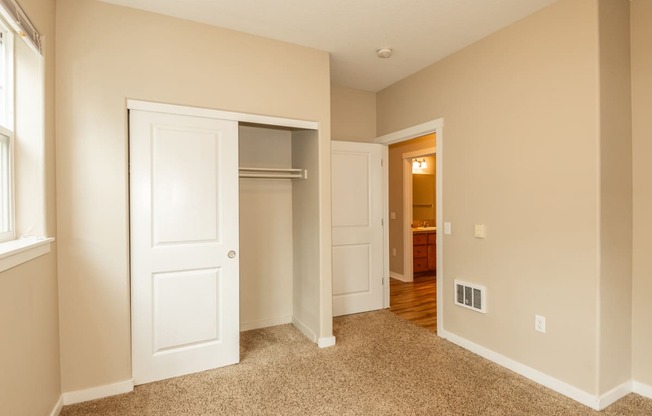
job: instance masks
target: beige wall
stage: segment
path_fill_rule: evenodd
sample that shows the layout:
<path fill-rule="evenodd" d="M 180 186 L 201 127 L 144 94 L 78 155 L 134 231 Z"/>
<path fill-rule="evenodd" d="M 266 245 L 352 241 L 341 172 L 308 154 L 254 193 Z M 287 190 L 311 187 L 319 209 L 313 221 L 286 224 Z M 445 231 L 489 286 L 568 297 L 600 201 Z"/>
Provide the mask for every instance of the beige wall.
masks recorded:
<path fill-rule="evenodd" d="M 435 147 L 435 134 L 431 134 L 389 146 L 388 155 L 388 160 L 389 212 L 396 214 L 395 219 L 390 219 L 389 224 L 390 272 L 400 278 L 404 278 L 404 256 L 403 229 L 404 214 L 403 205 L 403 165 L 402 154 Z M 393 255 L 393 249 L 396 249 L 396 256 Z"/>
<path fill-rule="evenodd" d="M 617 276 L 598 270 L 598 234 L 608 235 L 594 225 L 607 218 L 597 210 L 608 194 L 597 176 L 607 174 L 599 149 L 610 136 L 599 135 L 598 93 L 596 68 L 607 69 L 597 54 L 597 1 L 564 0 L 379 93 L 377 129 L 369 127 L 372 93 L 333 90 L 333 102 L 347 96 L 357 97 L 366 116 L 336 122 L 334 113 L 355 100 L 333 105 L 333 129 L 352 135 L 340 139 L 359 141 L 443 116 L 445 121 L 444 219 L 453 222 L 453 235 L 445 237 L 446 292 L 453 276 L 483 283 L 489 287 L 489 314 L 482 316 L 454 308 L 445 296 L 446 329 L 593 393 L 604 389 L 621 376 L 615 370 L 604 385 L 597 382 L 595 362 L 609 367 L 605 354 L 597 355 L 597 300 L 589 296 L 578 300 L 572 293 L 598 293 L 600 284 L 617 284 Z M 57 13 L 58 163 L 60 274 L 61 350 L 64 392 L 130 379 L 128 248 L 125 97 L 322 121 L 322 136 L 329 137 L 328 58 L 325 53 L 174 19 L 83 0 L 59 0 Z M 6 360 L 0 380 L 0 414 L 48 415 L 60 393 L 56 258 L 55 252 L 0 274 L 0 326 L 13 341 L 0 347 Z M 635 380 L 652 385 L 650 307 L 646 293 L 652 291 L 651 243 L 652 179 L 649 113 L 652 109 L 652 59 L 647 51 L 652 39 L 652 3 L 646 0 L 631 0 L 633 157 L 633 284 L 632 372 Z M 54 0 L 21 0 L 21 4 L 45 37 L 46 87 L 46 218 L 48 235 L 56 233 L 54 154 Z M 548 316 L 548 333 L 542 336 L 531 331 L 534 312 Z M 474 223 L 487 223 L 488 237 L 481 243 L 469 236 Z M 175 60 L 168 60 L 170 47 L 179 50 Z M 625 319 L 620 306 L 614 324 Z M 613 344 L 611 351 L 622 351 L 624 344 Z M 241 69 L 256 68 L 264 60 L 265 71 Z M 292 75 L 307 65 L 301 77 Z M 163 36 L 173 29 L 177 37 Z M 25 394 L 37 388 L 39 395 Z M 628 296 L 622 289 L 615 296 Z"/>
<path fill-rule="evenodd" d="M 0 348 L 0 415 L 43 416 L 51 413 L 60 397 L 59 338 L 56 262 L 56 244 L 52 244 L 52 252 L 4 272 L 0 273 L 0 324 L 2 341 Z M 21 0 L 20 4 L 37 28 L 44 36 L 45 90 L 45 146 L 42 151 L 45 162 L 40 173 L 45 176 L 45 230 L 47 235 L 54 236 L 56 231 L 55 222 L 54 110 L 54 60 L 55 0 Z M 39 230 L 44 229 L 41 221 Z M 29 213 L 37 216 L 42 213 Z"/>
<path fill-rule="evenodd" d="M 598 394 L 598 323 L 599 241 L 599 167 L 598 12 L 595 0 L 562 0 L 379 92 L 377 99 L 377 134 L 381 135 L 442 117 L 445 124 L 443 139 L 443 219 L 452 223 L 452 234 L 444 236 L 443 258 L 445 265 L 443 305 L 444 329 L 592 394 Z M 452 294 L 454 278 L 487 286 L 487 315 L 454 306 Z M 534 332 L 534 314 L 546 316 L 547 334 Z M 480 240 L 473 237 L 473 224 L 486 224 L 487 238 Z"/>
<path fill-rule="evenodd" d="M 0 415 L 10 415 L 41 416 L 50 414 L 61 394 L 59 360 L 59 332 L 57 308 L 56 251 L 42 256 L 16 267 L 0 273 L 0 325 L 3 341 L 0 347 Z"/>
<path fill-rule="evenodd" d="M 599 393 L 605 393 L 631 379 L 632 257 L 632 166 L 631 111 L 629 0 L 599 0 L 600 110 L 600 222 L 599 341 Z"/>
<path fill-rule="evenodd" d="M 633 353 L 632 370 L 634 379 L 652 387 L 652 361 L 649 356 L 652 349 L 652 326 L 649 321 L 652 316 L 652 303 L 649 295 L 652 291 L 652 206 L 652 117 L 652 55 L 649 50 L 652 43 L 652 3 L 648 0 L 631 0 L 631 27 L 632 111 L 633 155 L 633 306 Z"/>
<path fill-rule="evenodd" d="M 315 121 L 320 123 L 318 172 L 326 172 L 330 164 L 330 97 L 329 58 L 327 53 L 186 21 L 89 0 L 59 0 L 57 4 L 57 148 L 60 309 L 62 385 L 63 391 L 73 391 L 131 379 L 130 336 L 127 159 L 128 152 L 126 98 L 137 99 Z M 321 215 L 318 220 L 320 230 L 330 230 L 330 174 L 320 174 L 319 181 Z M 321 285 L 330 284 L 330 235 L 329 231 L 319 234 Z M 320 336 L 329 336 L 332 330 L 330 317 L 320 316 Z M 319 303 L 322 311 L 329 311 L 330 295 L 328 291 L 326 298 L 309 300 Z"/>
<path fill-rule="evenodd" d="M 331 112 L 332 134 L 332 140 L 362 142 L 372 142 L 376 136 L 376 93 L 338 86 L 332 86 L 331 91 Z"/>
<path fill-rule="evenodd" d="M 291 180 L 251 179 L 242 178 L 239 183 L 240 203 L 239 247 L 240 269 L 240 328 L 246 330 L 291 322 L 293 313 L 293 289 L 292 190 L 293 184 Z M 291 131 L 247 126 L 239 126 L 239 167 L 265 167 L 292 168 Z"/>

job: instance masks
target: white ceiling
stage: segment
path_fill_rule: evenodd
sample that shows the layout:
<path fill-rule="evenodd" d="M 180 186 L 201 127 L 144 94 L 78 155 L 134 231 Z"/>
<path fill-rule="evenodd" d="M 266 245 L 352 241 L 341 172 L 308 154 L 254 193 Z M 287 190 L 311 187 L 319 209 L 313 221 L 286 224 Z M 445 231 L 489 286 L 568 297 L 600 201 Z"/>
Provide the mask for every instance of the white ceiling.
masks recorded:
<path fill-rule="evenodd" d="M 101 0 L 106 2 L 165 14 L 327 51 L 331 53 L 331 73 L 333 84 L 376 92 L 412 74 L 470 44 L 558 0 L 285 0 L 281 1 L 263 0 Z M 395 54 L 389 59 L 376 58 L 376 50 L 383 47 L 393 48 Z"/>

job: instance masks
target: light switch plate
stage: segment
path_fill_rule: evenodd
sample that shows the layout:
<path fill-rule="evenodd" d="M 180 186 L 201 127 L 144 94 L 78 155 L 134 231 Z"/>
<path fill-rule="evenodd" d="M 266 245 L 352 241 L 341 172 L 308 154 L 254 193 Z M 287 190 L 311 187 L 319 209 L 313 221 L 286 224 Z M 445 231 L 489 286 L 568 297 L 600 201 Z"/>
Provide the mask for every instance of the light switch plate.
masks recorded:
<path fill-rule="evenodd" d="M 444 222 L 444 234 L 446 235 L 450 235 L 451 233 L 451 223 L 449 222 Z"/>
<path fill-rule="evenodd" d="M 395 220 L 396 218 L 396 214 L 395 212 L 391 212 L 390 215 L 390 219 Z"/>
<path fill-rule="evenodd" d="M 476 224 L 474 227 L 474 237 L 479 238 L 485 238 L 486 236 L 486 232 L 485 225 L 481 224 L 481 225 Z"/>

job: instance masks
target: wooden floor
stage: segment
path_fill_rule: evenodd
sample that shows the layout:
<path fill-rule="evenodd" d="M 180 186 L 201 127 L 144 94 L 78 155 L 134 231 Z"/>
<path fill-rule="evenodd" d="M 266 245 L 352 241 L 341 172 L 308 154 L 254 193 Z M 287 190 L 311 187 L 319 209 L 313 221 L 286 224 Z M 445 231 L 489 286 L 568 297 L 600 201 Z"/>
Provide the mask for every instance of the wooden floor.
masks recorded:
<path fill-rule="evenodd" d="M 437 328 L 436 307 L 436 277 L 432 276 L 428 277 L 419 277 L 415 278 L 414 282 L 403 282 L 392 278 L 390 284 L 390 310 L 399 316 L 403 318 L 411 321 L 418 325 L 436 332 Z"/>

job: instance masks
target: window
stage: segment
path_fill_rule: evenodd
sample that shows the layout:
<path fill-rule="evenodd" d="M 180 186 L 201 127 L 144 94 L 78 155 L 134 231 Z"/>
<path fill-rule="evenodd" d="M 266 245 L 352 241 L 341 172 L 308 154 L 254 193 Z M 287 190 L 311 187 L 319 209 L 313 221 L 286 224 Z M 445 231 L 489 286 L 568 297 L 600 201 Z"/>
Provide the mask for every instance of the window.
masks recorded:
<path fill-rule="evenodd" d="M 46 237 L 46 177 L 42 174 L 45 163 L 45 64 L 41 46 L 41 36 L 16 0 L 0 0 L 0 273 L 49 252 L 53 238 Z"/>
<path fill-rule="evenodd" d="M 13 94 L 13 34 L 0 20 L 0 242 L 15 239 L 15 233 L 13 211 L 13 142 L 14 134 L 13 103 L 14 99 Z"/>

